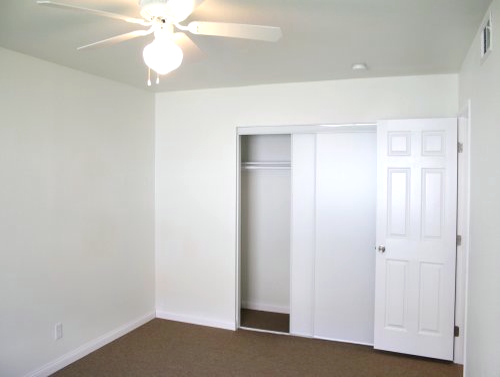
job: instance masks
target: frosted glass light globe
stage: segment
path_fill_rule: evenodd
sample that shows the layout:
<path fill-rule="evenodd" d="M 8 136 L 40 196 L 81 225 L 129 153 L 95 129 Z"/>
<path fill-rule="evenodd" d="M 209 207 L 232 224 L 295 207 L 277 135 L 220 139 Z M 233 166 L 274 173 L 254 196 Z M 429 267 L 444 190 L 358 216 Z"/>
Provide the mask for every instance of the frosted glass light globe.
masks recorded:
<path fill-rule="evenodd" d="M 146 65 L 153 70 L 162 75 L 166 74 L 176 69 L 181 65 L 183 57 L 182 49 L 171 40 L 169 38 L 157 36 L 154 41 L 146 46 L 143 51 L 143 57 Z"/>

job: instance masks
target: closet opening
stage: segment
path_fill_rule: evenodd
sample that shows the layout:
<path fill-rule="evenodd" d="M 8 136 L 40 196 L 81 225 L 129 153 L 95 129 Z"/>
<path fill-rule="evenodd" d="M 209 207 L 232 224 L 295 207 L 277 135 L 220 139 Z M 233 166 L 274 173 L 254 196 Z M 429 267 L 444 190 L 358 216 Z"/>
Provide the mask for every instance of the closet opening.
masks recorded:
<path fill-rule="evenodd" d="M 240 327 L 251 329 L 283 333 L 290 333 L 290 242 L 291 194 L 291 135 L 242 135 L 240 139 L 240 291 Z"/>

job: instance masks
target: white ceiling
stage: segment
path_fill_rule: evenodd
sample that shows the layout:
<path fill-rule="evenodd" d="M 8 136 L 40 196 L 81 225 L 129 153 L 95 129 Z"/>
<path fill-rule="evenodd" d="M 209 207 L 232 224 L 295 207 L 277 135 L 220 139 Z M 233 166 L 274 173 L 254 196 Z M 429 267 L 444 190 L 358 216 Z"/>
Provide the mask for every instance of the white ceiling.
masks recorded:
<path fill-rule="evenodd" d="M 284 37 L 277 43 L 271 43 L 206 36 L 190 36 L 203 53 L 195 55 L 188 50 L 184 61 L 179 69 L 162 78 L 160 85 L 153 85 L 150 90 L 163 91 L 253 85 L 259 84 L 402 75 L 414 75 L 457 72 L 491 0 L 207 0 L 199 6 L 188 20 L 218 21 L 281 26 Z M 142 48 L 154 38 L 149 36 L 94 50 L 76 51 L 76 47 L 136 29 L 137 25 L 87 14 L 38 6 L 35 0 L 0 0 L 0 46 L 72 68 L 146 89 L 147 70 L 142 60 Z M 139 17 L 137 0 L 57 0 L 66 3 Z M 363 61 L 371 68 L 365 72 L 352 72 L 351 65 Z"/>

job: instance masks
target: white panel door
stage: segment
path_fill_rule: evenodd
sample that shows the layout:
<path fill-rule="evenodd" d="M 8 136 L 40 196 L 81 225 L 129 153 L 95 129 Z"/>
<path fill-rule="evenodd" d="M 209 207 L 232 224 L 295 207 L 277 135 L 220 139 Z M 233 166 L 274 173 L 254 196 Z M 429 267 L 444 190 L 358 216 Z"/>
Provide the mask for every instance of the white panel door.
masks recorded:
<path fill-rule="evenodd" d="M 453 360 L 455 285 L 457 182 L 457 119 L 427 119 L 423 120 L 397 120 L 380 122 L 378 126 L 377 211 L 377 239 L 374 346 L 378 349 L 446 360 Z"/>
<path fill-rule="evenodd" d="M 373 248 L 376 234 L 375 227 L 376 205 L 376 174 L 377 136 L 374 128 L 369 132 L 343 132 L 317 135 L 316 166 L 316 256 L 315 265 L 314 336 L 318 338 L 373 345 L 374 303 L 375 255 Z"/>

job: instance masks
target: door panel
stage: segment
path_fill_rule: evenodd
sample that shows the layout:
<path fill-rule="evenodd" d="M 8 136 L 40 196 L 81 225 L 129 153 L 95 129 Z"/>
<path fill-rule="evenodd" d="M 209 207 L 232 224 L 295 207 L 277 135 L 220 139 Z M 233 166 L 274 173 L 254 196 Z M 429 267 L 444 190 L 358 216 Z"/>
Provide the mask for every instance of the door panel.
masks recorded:
<path fill-rule="evenodd" d="M 422 238 L 433 238 L 437 239 L 441 238 L 443 225 L 443 217 L 445 208 L 444 204 L 444 183 L 445 171 L 442 169 L 422 169 Z"/>
<path fill-rule="evenodd" d="M 441 285 L 441 277 L 443 270 L 443 264 L 424 263 L 420 263 L 420 301 L 419 305 L 420 309 L 419 318 L 419 332 L 425 334 L 438 335 L 441 333 L 439 317 L 440 295 L 443 289 Z"/>
<path fill-rule="evenodd" d="M 375 324 L 374 348 L 447 360 L 453 360 L 456 244 L 457 153 L 457 119 L 431 119 L 425 120 L 401 120 L 380 122 L 378 126 L 377 211 L 377 245 L 385 246 L 385 252 L 378 252 L 376 259 Z"/>
<path fill-rule="evenodd" d="M 408 268 L 408 262 L 395 260 L 386 260 L 386 282 L 385 287 L 386 291 L 385 322 L 385 327 L 393 330 L 402 331 L 407 331 L 407 321 L 406 317 L 407 309 L 407 290 Z"/>
<path fill-rule="evenodd" d="M 372 250 L 375 237 L 376 192 L 376 134 L 374 129 L 370 132 L 341 132 L 329 134 L 318 134 L 316 145 L 316 215 L 315 219 L 316 229 L 314 284 L 314 336 L 320 338 L 366 344 L 373 344 L 373 319 L 374 295 L 373 291 L 375 255 Z"/>
<path fill-rule="evenodd" d="M 410 204 L 409 206 L 411 173 L 410 169 L 388 169 L 388 195 L 388 222 L 389 234 L 394 237 L 405 237 L 407 234 L 409 219 L 409 214 Z"/>

